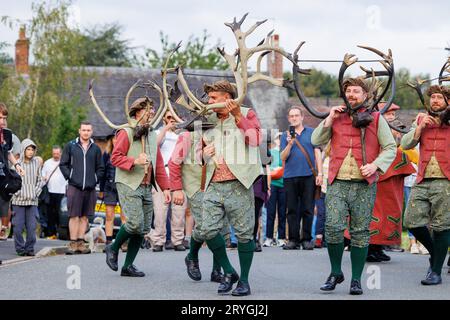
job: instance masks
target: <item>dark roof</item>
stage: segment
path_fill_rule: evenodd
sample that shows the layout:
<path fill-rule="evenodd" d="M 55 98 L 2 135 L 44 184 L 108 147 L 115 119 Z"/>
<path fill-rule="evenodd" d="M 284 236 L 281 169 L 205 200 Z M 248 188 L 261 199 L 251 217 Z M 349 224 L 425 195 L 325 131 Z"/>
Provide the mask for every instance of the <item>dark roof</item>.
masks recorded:
<path fill-rule="evenodd" d="M 115 67 L 90 67 L 85 70 L 95 79 L 94 86 L 94 93 L 98 103 L 109 119 L 115 124 L 122 124 L 126 122 L 124 107 L 125 97 L 130 87 L 139 79 L 145 80 L 152 79 L 161 85 L 160 69 L 125 68 Z M 264 128 L 277 128 L 277 115 L 288 108 L 288 97 L 286 89 L 277 87 L 261 81 L 250 84 L 244 104 L 255 109 Z M 233 81 L 232 72 L 208 70 L 187 70 L 184 71 L 192 92 L 202 95 L 203 91 L 203 84 L 213 82 L 226 77 Z M 111 128 L 104 122 L 90 101 L 88 90 L 90 78 L 85 78 L 80 90 L 80 103 L 91 107 L 88 113 L 88 120 L 94 125 L 94 136 L 98 139 L 104 138 L 111 132 Z M 146 93 L 144 89 L 138 88 L 130 99 L 130 104 L 137 98 Z M 175 107 L 182 117 L 190 117 L 188 111 L 181 107 Z M 159 100 L 157 92 L 152 90 L 147 93 L 157 104 Z M 168 81 L 171 85 L 176 79 L 175 75 L 169 75 Z"/>

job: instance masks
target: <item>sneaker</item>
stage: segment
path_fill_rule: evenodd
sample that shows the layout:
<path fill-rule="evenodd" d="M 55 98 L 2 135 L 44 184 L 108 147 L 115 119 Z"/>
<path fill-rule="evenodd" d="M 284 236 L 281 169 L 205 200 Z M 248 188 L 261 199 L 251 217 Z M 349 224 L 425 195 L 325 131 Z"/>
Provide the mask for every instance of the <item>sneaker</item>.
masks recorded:
<path fill-rule="evenodd" d="M 417 244 L 415 243 L 414 242 L 411 246 L 410 251 L 411 254 L 420 254 L 419 248 Z"/>
<path fill-rule="evenodd" d="M 268 247 L 272 246 L 272 244 L 273 240 L 269 238 L 266 238 L 266 239 L 263 244 L 263 247 Z"/>
<path fill-rule="evenodd" d="M 16 251 L 16 254 L 19 256 L 26 256 L 27 255 L 26 252 L 22 251 Z"/>
<path fill-rule="evenodd" d="M 429 251 L 421 244 L 419 244 L 418 249 L 419 247 L 420 254 L 424 255 L 428 255 L 429 253 Z"/>
<path fill-rule="evenodd" d="M 255 247 L 254 252 L 262 252 L 262 248 L 260 242 L 258 241 L 255 242 Z"/>
<path fill-rule="evenodd" d="M 57 236 L 55 235 L 53 235 L 46 238 L 48 240 L 57 240 Z"/>
<path fill-rule="evenodd" d="M 282 239 L 277 239 L 277 242 L 276 243 L 277 247 L 284 247 L 286 245 L 286 241 Z"/>

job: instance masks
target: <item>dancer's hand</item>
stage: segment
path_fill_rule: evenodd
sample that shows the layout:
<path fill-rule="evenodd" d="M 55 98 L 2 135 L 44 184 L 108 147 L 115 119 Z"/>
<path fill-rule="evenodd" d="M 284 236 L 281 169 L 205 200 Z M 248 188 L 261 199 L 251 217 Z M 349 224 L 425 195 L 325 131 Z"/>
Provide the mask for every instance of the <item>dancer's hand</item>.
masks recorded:
<path fill-rule="evenodd" d="M 373 175 L 377 170 L 378 168 L 376 164 L 371 163 L 360 167 L 360 170 L 361 172 L 364 177 L 369 177 Z"/>
<path fill-rule="evenodd" d="M 171 201 L 171 195 L 170 190 L 165 190 L 163 191 L 164 197 L 164 202 L 165 204 L 169 204 Z"/>
<path fill-rule="evenodd" d="M 182 190 L 175 190 L 173 193 L 173 201 L 175 205 L 183 205 L 184 201 L 184 194 Z"/>

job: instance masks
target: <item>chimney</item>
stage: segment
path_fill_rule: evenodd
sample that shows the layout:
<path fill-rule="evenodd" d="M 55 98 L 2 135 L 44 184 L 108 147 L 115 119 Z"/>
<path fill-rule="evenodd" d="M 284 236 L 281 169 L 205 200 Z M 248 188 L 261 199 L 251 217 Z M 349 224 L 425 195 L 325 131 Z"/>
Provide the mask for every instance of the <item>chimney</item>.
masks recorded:
<path fill-rule="evenodd" d="M 15 44 L 15 57 L 16 73 L 20 75 L 29 74 L 29 39 L 26 38 L 25 30 L 25 26 L 20 26 L 19 37 Z"/>
<path fill-rule="evenodd" d="M 267 68 L 269 75 L 273 77 L 278 79 L 282 79 L 283 77 L 283 57 L 280 53 L 271 51 L 268 55 L 267 62 Z M 271 45 L 275 47 L 279 47 L 279 36 L 278 34 L 274 34 L 273 36 L 272 34 L 270 41 L 271 41 Z"/>

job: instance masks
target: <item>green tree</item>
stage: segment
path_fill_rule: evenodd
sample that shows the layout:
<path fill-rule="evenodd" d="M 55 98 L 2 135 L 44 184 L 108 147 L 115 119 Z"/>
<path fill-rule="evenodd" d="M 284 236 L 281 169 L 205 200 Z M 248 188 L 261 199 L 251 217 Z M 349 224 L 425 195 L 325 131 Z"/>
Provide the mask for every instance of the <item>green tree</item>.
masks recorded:
<path fill-rule="evenodd" d="M 69 139 L 77 135 L 77 131 L 80 119 L 84 118 L 86 114 L 86 108 L 78 104 L 79 99 L 71 95 L 74 79 L 80 82 L 84 75 L 83 68 L 75 67 L 67 68 L 67 66 L 74 66 L 83 65 L 83 59 L 78 50 L 80 41 L 79 32 L 70 29 L 67 24 L 68 13 L 67 9 L 71 1 L 59 0 L 50 3 L 39 1 L 32 4 L 33 18 L 26 28 L 30 30 L 31 50 L 33 57 L 33 65 L 30 69 L 30 74 L 26 77 L 10 76 L 4 82 L 0 90 L 0 100 L 6 102 L 10 110 L 10 115 L 8 121 L 10 128 L 22 139 L 27 137 L 33 139 L 38 146 L 41 155 L 46 157 L 50 156 L 52 144 L 64 145 Z"/>
<path fill-rule="evenodd" d="M 429 74 L 420 74 L 412 76 L 407 68 L 402 68 L 396 71 L 396 85 L 397 87 L 394 99 L 394 103 L 400 106 L 405 109 L 419 109 L 423 108 L 423 107 L 417 94 L 414 90 L 407 85 L 408 81 L 411 82 L 416 82 L 417 78 L 422 79 L 429 79 Z M 429 86 L 424 85 L 424 91 Z M 389 95 L 390 91 L 386 94 Z"/>
<path fill-rule="evenodd" d="M 79 47 L 78 52 L 84 66 L 106 66 L 131 67 L 137 63 L 135 55 L 132 47 L 130 47 L 129 40 L 121 39 L 122 30 L 122 26 L 116 23 L 100 26 L 96 26 L 90 29 L 86 29 L 78 34 L 79 40 L 77 43 Z"/>
<path fill-rule="evenodd" d="M 3 82 L 8 76 L 10 72 L 8 65 L 10 65 L 14 62 L 11 56 L 5 52 L 3 50 L 9 46 L 6 42 L 0 42 L 0 86 L 1 86 Z"/>
<path fill-rule="evenodd" d="M 217 50 L 217 47 L 223 46 L 219 39 L 215 46 L 208 46 L 208 40 L 210 36 L 205 29 L 203 35 L 199 37 L 191 35 L 183 47 L 179 49 L 172 57 L 169 63 L 169 67 L 175 67 L 179 65 L 187 68 L 196 69 L 207 69 L 224 70 L 228 69 L 228 65 L 224 59 Z M 168 36 L 163 33 L 163 31 L 160 31 L 160 40 L 162 49 L 162 53 L 152 49 L 146 49 L 145 52 L 146 60 L 141 64 L 148 65 L 153 68 L 160 68 L 164 64 L 169 52 L 177 46 L 177 42 L 170 42 Z"/>
<path fill-rule="evenodd" d="M 323 71 L 312 68 L 310 75 L 300 75 L 300 81 L 301 87 L 303 91 L 307 97 L 325 97 L 334 98 L 339 97 L 339 89 L 338 85 L 337 76 L 332 75 L 327 73 Z M 288 79 L 292 79 L 292 72 L 285 72 L 284 77 Z M 290 96 L 295 95 L 295 92 L 289 92 Z"/>

